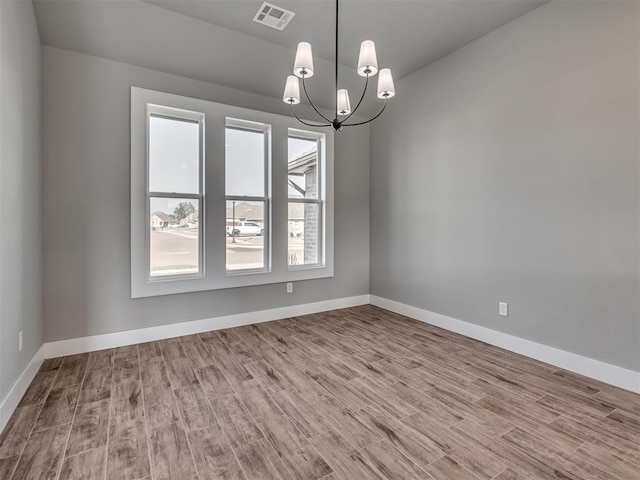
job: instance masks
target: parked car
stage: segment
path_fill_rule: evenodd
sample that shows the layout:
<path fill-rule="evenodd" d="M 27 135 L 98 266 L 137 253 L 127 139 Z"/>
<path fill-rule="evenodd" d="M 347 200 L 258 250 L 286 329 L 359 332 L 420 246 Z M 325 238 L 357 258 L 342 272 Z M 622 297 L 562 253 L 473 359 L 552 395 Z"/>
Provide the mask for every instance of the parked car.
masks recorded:
<path fill-rule="evenodd" d="M 254 222 L 242 221 L 236 221 L 234 226 L 232 222 L 227 222 L 226 233 L 230 236 L 252 236 L 256 235 L 259 236 L 263 235 L 264 231 L 262 227 L 258 224 Z"/>

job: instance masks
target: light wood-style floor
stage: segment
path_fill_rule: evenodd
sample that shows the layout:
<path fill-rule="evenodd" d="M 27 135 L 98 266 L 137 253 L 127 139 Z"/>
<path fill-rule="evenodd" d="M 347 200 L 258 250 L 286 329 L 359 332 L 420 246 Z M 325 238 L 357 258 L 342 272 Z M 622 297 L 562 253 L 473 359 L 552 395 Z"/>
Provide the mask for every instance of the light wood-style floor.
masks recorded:
<path fill-rule="evenodd" d="M 363 480 L 368 479 L 640 479 L 640 396 L 371 306 L 366 306 L 45 361 L 0 439 L 0 480 L 49 479 L 176 479 L 180 480 L 239 479 Z"/>

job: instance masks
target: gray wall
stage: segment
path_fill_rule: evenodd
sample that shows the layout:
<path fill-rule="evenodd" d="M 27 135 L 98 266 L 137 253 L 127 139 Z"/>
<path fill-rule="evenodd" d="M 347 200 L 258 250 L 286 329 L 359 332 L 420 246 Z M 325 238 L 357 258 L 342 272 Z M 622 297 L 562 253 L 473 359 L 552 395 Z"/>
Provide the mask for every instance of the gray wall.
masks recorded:
<path fill-rule="evenodd" d="M 43 223 L 45 340 L 50 341 L 159 325 L 364 294 L 369 292 L 369 132 L 367 127 L 351 130 L 348 135 L 336 135 L 335 159 L 335 278 L 295 283 L 293 294 L 287 295 L 282 284 L 164 296 L 131 300 L 130 295 L 130 86 L 136 86 L 286 115 L 286 106 L 281 101 L 99 58 L 43 46 Z"/>
<path fill-rule="evenodd" d="M 400 81 L 389 109 L 371 128 L 371 293 L 634 370 L 640 371 L 639 252 L 639 19 L 637 3 L 593 2 L 550 2 Z M 500 300 L 509 302 L 510 317 L 497 316 Z"/>
<path fill-rule="evenodd" d="M 31 2 L 0 2 L 0 366 L 0 402 L 4 399 L 10 388 L 42 343 L 41 295 L 40 180 L 40 43 Z M 24 332 L 24 349 L 18 353 L 18 331 Z"/>

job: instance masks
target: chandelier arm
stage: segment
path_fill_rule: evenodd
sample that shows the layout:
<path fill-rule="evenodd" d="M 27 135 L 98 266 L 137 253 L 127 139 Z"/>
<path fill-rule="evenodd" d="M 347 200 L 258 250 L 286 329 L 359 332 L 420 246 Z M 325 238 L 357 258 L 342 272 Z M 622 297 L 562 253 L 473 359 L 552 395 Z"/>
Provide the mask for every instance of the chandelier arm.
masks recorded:
<path fill-rule="evenodd" d="M 327 124 L 314 124 L 304 121 L 298 117 L 294 110 L 293 105 L 294 104 L 290 104 L 291 111 L 294 117 L 301 123 L 307 126 L 314 127 L 329 127 L 333 125 L 331 123 Z"/>
<path fill-rule="evenodd" d="M 365 96 L 367 90 L 369 79 L 369 75 L 367 74 L 365 85 L 363 92 L 356 106 L 349 115 L 345 117 L 342 121 L 343 123 L 346 121 L 354 114 L 361 104 Z"/>
<path fill-rule="evenodd" d="M 368 120 L 361 122 L 349 124 L 342 123 L 342 126 L 354 126 L 363 125 L 371 122 L 378 118 L 384 111 L 386 107 L 387 103 L 387 99 L 385 99 L 384 102 L 383 106 L 379 113 L 372 118 Z"/>
<path fill-rule="evenodd" d="M 324 119 L 327 122 L 331 123 L 331 120 L 324 116 L 316 107 L 311 100 L 307 92 L 305 80 L 305 76 L 302 76 L 302 79 L 303 89 L 308 102 L 318 115 Z"/>

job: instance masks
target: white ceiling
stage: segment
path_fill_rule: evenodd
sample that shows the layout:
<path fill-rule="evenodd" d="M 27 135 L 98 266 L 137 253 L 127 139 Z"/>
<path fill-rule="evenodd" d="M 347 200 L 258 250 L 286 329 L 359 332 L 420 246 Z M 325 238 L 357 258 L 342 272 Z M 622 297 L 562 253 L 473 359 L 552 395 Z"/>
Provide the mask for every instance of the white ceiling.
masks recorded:
<path fill-rule="evenodd" d="M 280 96 L 286 76 L 292 68 L 295 47 L 299 41 L 309 41 L 314 49 L 316 75 L 309 83 L 310 93 L 326 106 L 332 104 L 335 4 L 330 0 L 277 0 L 270 2 L 297 13 L 282 33 L 251 21 L 263 0 L 71 0 L 33 0 L 42 44 L 98 56 L 274 97 Z M 376 41 L 379 65 L 391 67 L 397 80 L 543 4 L 547 0 L 341 0 L 340 5 L 340 43 L 341 85 L 350 89 L 353 102 L 362 86 L 355 72 L 359 44 L 364 38 Z M 365 110 L 376 109 L 370 103 Z"/>

